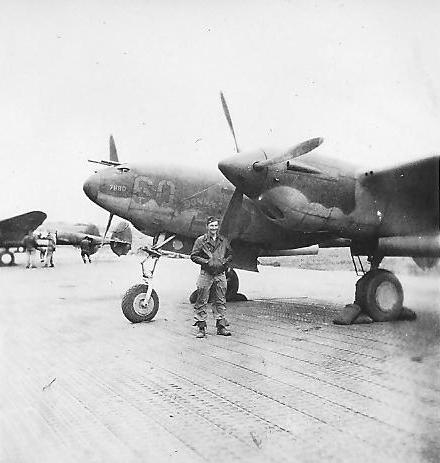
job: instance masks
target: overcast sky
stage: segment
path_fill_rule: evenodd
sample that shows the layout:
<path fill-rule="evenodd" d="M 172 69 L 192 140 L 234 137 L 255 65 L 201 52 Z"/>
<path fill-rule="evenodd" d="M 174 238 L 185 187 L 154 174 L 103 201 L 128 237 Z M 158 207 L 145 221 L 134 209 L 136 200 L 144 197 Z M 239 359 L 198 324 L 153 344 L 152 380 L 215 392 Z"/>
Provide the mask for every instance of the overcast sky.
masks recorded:
<path fill-rule="evenodd" d="M 1 0 L 0 5 L 0 145 L 2 188 L 0 219 L 37 208 L 46 212 L 51 220 L 106 222 L 107 214 L 84 196 L 81 184 L 97 167 L 86 160 L 108 158 L 108 136 L 114 134 L 121 161 L 144 161 L 167 158 L 171 164 L 200 161 L 209 169 L 216 169 L 218 160 L 233 153 L 234 145 L 221 109 L 219 89 L 225 92 L 241 148 L 265 146 L 288 147 L 314 136 L 325 137 L 322 153 L 371 167 L 403 162 L 440 151 L 440 3 L 436 0 L 302 1 L 260 0 L 186 1 L 68 0 Z"/>

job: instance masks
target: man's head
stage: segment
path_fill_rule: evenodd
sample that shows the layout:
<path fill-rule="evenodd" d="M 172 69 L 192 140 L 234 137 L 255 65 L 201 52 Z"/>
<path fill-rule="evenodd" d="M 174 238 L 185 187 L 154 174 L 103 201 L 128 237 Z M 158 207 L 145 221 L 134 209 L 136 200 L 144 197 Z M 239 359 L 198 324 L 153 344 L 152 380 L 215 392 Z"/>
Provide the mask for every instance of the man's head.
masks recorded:
<path fill-rule="evenodd" d="M 212 236 L 216 236 L 218 232 L 219 226 L 219 221 L 217 218 L 213 217 L 209 217 L 207 220 L 206 224 L 208 232 L 208 234 Z"/>

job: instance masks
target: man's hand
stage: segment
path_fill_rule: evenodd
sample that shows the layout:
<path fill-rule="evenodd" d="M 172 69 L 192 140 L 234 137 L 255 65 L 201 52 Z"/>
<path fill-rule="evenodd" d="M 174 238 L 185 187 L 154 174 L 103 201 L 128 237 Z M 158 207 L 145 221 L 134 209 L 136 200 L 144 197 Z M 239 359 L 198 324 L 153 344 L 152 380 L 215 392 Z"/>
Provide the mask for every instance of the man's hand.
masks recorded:
<path fill-rule="evenodd" d="M 220 259 L 216 257 L 211 257 L 208 262 L 208 266 L 212 273 L 222 273 L 225 269 L 224 259 Z"/>

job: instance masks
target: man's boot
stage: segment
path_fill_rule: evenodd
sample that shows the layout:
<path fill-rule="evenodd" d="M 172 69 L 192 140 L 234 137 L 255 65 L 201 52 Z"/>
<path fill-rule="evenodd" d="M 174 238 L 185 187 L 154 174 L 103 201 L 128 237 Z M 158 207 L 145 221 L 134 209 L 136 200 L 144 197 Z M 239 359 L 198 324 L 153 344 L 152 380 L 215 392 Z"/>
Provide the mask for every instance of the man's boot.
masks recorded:
<path fill-rule="evenodd" d="M 231 335 L 230 331 L 227 330 L 225 326 L 226 324 L 226 320 L 224 319 L 219 319 L 221 320 L 217 320 L 216 325 L 217 329 L 217 333 L 218 335 L 227 336 L 231 336 Z"/>
<path fill-rule="evenodd" d="M 206 326 L 207 326 L 205 321 L 200 321 L 195 324 L 198 326 L 198 332 L 196 335 L 197 338 L 202 338 L 206 337 Z"/>

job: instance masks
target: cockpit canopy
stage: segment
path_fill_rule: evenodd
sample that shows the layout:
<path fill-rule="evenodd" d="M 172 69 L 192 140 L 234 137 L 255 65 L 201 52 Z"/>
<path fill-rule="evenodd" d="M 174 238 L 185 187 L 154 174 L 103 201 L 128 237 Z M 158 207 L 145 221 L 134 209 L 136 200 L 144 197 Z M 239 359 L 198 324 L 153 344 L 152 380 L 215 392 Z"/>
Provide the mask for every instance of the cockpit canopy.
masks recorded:
<path fill-rule="evenodd" d="M 116 167 L 116 168 L 119 172 L 124 173 L 126 173 L 130 171 L 130 167 L 129 166 L 125 164 L 122 164 Z"/>

